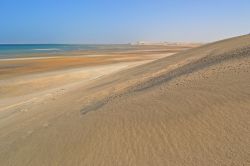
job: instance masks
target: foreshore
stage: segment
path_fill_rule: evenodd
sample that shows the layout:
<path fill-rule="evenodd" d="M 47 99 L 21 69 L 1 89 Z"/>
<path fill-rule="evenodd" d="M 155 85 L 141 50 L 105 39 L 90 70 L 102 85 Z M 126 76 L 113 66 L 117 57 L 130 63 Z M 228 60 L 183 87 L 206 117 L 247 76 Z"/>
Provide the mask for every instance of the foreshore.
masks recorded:
<path fill-rule="evenodd" d="M 249 139 L 250 101 L 250 35 L 247 35 L 213 43 L 192 49 L 186 47 L 178 48 L 170 46 L 163 48 L 155 47 L 133 50 L 106 52 L 75 52 L 67 55 L 50 58 L 26 59 L 17 59 L 9 61 L 0 61 L 0 163 L 5 166 L 12 165 L 24 166 L 31 165 L 56 165 L 64 166 L 73 165 L 134 166 L 169 165 L 173 166 L 186 165 L 203 165 L 249 165 Z"/>
<path fill-rule="evenodd" d="M 189 48 L 188 44 L 187 46 L 159 46 L 141 46 L 137 49 L 133 50 L 120 51 L 114 50 L 109 50 L 101 52 L 99 51 L 72 51 L 62 54 L 57 55 L 37 54 L 26 57 L 0 59 L 0 99 L 1 97 L 0 106 L 0 110 L 2 109 L 11 107 L 19 103 L 39 95 L 44 92 L 49 93 L 50 90 L 62 88 L 66 86 L 74 87 L 77 84 L 83 85 L 94 79 L 122 70 L 139 65 L 164 57 L 169 56 Z"/>

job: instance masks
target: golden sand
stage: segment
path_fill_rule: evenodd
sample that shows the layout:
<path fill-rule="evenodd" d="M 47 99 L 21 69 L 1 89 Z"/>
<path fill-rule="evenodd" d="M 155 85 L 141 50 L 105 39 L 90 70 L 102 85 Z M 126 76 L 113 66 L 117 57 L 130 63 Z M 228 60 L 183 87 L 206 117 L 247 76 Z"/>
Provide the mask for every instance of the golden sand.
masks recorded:
<path fill-rule="evenodd" d="M 219 165 L 250 165 L 250 85 L 250 35 L 248 35 L 206 45 L 134 67 L 129 67 L 125 70 L 118 70 L 114 73 L 107 72 L 86 82 L 86 84 L 76 84 L 71 87 L 60 88 L 55 91 L 31 98 L 18 105 L 0 111 L 0 146 L 0 163 L 4 165 L 105 165 L 123 166 L 134 165 L 200 165 L 204 166 Z"/>

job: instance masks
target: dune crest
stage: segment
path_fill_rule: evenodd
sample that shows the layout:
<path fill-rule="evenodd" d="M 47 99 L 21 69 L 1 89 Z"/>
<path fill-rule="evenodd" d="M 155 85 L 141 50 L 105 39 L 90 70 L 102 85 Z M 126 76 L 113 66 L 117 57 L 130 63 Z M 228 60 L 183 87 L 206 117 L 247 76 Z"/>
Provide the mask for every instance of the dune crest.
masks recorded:
<path fill-rule="evenodd" d="M 5 117 L 1 123 L 0 131 L 0 162 L 4 165 L 101 165 L 109 166 L 113 165 L 117 166 L 140 165 L 146 166 L 159 165 L 200 165 L 204 166 L 219 165 L 250 165 L 250 55 L 250 35 L 246 35 L 213 43 L 192 49 L 145 64 L 117 72 L 91 81 L 86 85 L 77 87 L 54 100 L 46 100 L 40 103 L 26 106 L 19 113 Z"/>

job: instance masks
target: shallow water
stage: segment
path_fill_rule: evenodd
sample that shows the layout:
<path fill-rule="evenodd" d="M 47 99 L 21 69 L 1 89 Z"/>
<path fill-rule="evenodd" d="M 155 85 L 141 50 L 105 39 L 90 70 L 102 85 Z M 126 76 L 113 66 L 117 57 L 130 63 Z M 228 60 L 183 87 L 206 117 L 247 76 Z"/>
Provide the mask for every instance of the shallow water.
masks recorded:
<path fill-rule="evenodd" d="M 62 53 L 66 51 L 74 51 L 81 50 L 85 51 L 104 50 L 123 50 L 130 49 L 133 47 L 129 45 L 99 45 L 79 44 L 0 44 L 0 58 L 11 58 L 28 56 L 32 56 L 32 54 L 42 53 L 53 54 L 58 54 Z"/>

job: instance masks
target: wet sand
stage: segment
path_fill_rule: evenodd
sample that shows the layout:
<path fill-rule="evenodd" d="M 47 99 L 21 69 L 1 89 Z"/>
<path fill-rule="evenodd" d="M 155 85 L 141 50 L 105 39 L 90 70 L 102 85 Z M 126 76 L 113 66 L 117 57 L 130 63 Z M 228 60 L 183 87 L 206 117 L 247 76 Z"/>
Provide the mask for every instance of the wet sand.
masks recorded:
<path fill-rule="evenodd" d="M 133 61 L 128 60 L 130 55 L 118 63 L 113 61 L 107 65 L 95 65 L 87 67 L 89 76 L 76 78 L 79 74 L 78 60 L 75 67 L 65 62 L 66 70 L 56 65 L 46 66 L 46 72 L 36 71 L 32 74 L 20 73 L 22 78 L 38 75 L 37 77 L 42 78 L 49 73 L 54 73 L 76 72 L 73 79 L 63 74 L 59 81 L 66 80 L 62 85 L 54 87 L 50 84 L 43 89 L 35 90 L 27 94 L 22 90 L 17 94 L 16 90 L 9 93 L 2 87 L 2 99 L 6 101 L 2 103 L 0 114 L 0 163 L 4 165 L 114 165 L 196 165 L 250 165 L 250 159 L 250 85 L 250 36 L 248 35 L 206 45 L 196 48 L 180 52 L 174 55 L 162 52 L 155 59 L 155 54 L 145 54 L 146 59 L 140 59 L 144 53 L 140 53 L 139 60 Z M 1 83 L 9 79 L 18 79 L 14 73 L 8 76 L 4 75 Z M 24 94 L 26 100 L 12 103 Z M 11 86 L 20 85 L 13 81 Z M 34 83 L 30 83 L 26 90 Z M 44 84 L 41 80 L 37 82 Z M 47 80 L 52 81 L 52 77 Z"/>
<path fill-rule="evenodd" d="M 60 89 L 60 87 L 69 86 L 69 84 L 82 84 L 102 76 L 124 69 L 152 61 L 164 57 L 169 56 L 192 47 L 186 46 L 144 46 L 138 46 L 138 48 L 133 50 L 120 51 L 112 50 L 103 50 L 103 52 L 97 51 L 72 51 L 57 55 L 50 56 L 45 54 L 36 54 L 28 57 L 9 59 L 0 59 L 0 98 L 1 96 L 0 106 L 7 105 L 12 102 L 15 103 L 17 98 L 24 98 L 33 94 L 38 93 L 52 89 Z"/>

